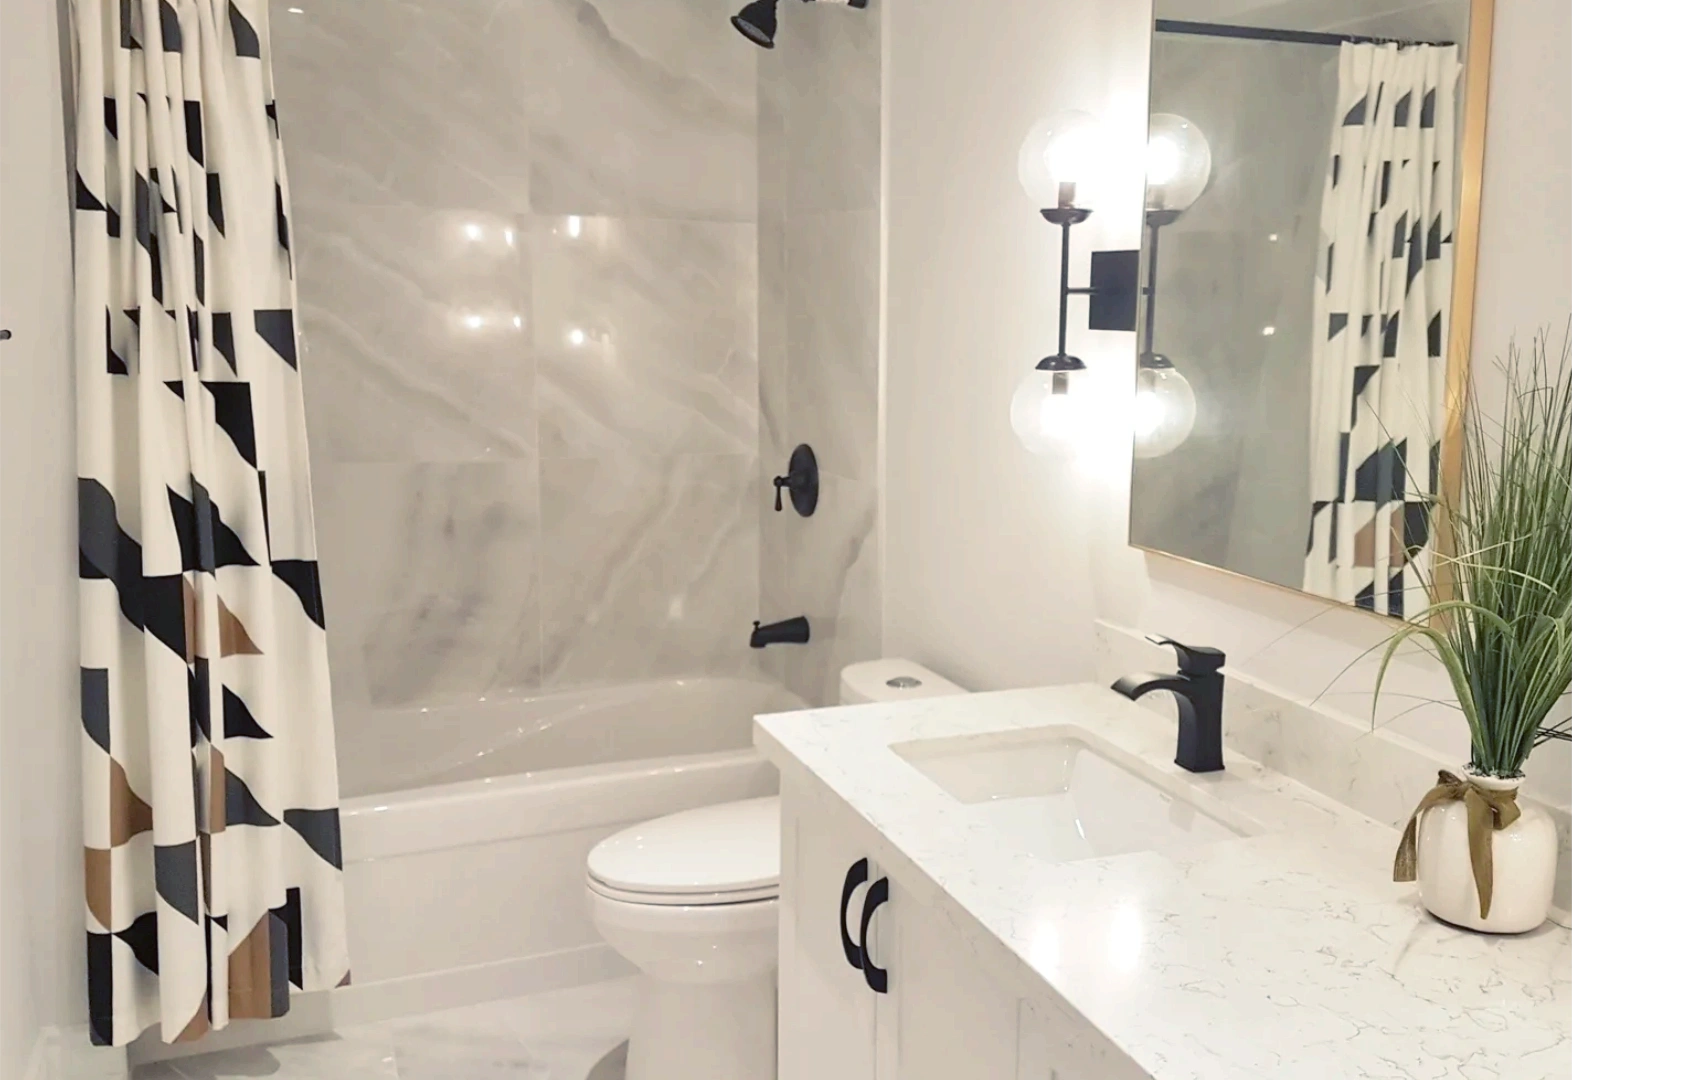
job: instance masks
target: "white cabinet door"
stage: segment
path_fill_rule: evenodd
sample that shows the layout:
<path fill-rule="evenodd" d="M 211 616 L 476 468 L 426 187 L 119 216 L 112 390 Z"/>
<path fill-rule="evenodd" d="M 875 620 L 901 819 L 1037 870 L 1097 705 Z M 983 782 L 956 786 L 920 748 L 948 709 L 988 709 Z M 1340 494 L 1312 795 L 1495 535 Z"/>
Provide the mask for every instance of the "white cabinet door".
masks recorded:
<path fill-rule="evenodd" d="M 895 1080 L 1014 1080 L 1017 1066 L 1018 998 L 986 975 L 978 960 L 941 913 L 892 885 L 890 900 L 881 912 L 877 949 L 890 971 L 890 995 L 879 1007 L 878 1040 L 880 1067 L 889 1067 Z"/>
<path fill-rule="evenodd" d="M 856 816 L 806 785 L 794 786 L 785 781 L 782 792 L 783 824 L 782 902 L 780 911 L 778 1064 L 780 1080 L 876 1080 L 874 1033 L 877 998 L 859 964 L 859 921 L 871 884 L 879 877 L 862 844 L 865 835 Z"/>

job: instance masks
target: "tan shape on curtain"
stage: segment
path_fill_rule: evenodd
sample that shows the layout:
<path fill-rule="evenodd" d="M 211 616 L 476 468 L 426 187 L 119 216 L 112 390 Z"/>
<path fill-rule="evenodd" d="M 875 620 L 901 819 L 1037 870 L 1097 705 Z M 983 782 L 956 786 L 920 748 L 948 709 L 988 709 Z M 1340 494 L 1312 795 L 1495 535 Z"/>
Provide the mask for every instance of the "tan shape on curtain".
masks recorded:
<path fill-rule="evenodd" d="M 90 914 L 102 928 L 110 932 L 112 928 L 112 914 L 111 849 L 84 847 L 84 872 L 86 903 Z"/>
<path fill-rule="evenodd" d="M 1403 568 L 1409 562 L 1404 533 L 1404 506 L 1401 502 L 1389 511 L 1390 532 L 1389 551 L 1389 566 L 1393 569 Z"/>
<path fill-rule="evenodd" d="M 195 1042 L 206 1036 L 211 1030 L 210 1004 L 209 991 L 204 990 L 204 996 L 194 1015 L 181 1031 L 168 1042 L 173 1044 Z"/>
<path fill-rule="evenodd" d="M 218 612 L 221 656 L 248 655 L 263 655 L 243 625 L 221 599 Z"/>
<path fill-rule="evenodd" d="M 226 827 L 226 770 L 223 754 L 216 746 L 211 751 L 209 770 L 210 780 L 210 791 L 208 813 L 210 835 L 222 833 Z"/>
<path fill-rule="evenodd" d="M 270 940 L 272 915 L 264 912 L 252 930 L 228 956 L 228 1008 L 231 1019 L 272 1019 L 272 949 Z"/>
<path fill-rule="evenodd" d="M 203 656 L 199 631 L 199 601 L 195 587 L 188 574 L 181 576 L 185 629 L 185 638 L 186 656 L 191 658 Z"/>
<path fill-rule="evenodd" d="M 149 804 L 136 795 L 129 784 L 126 772 L 116 759 L 109 758 L 109 842 L 112 847 L 122 846 L 135 836 L 153 829 L 152 810 Z"/>
<path fill-rule="evenodd" d="M 1389 555 L 1389 568 L 1396 569 L 1405 566 L 1408 560 L 1404 538 L 1404 516 L 1402 512 L 1388 512 L 1383 508 L 1379 508 L 1375 516 L 1358 531 L 1354 539 L 1354 567 L 1374 569 L 1376 528 L 1382 513 L 1387 512 L 1390 534 Z"/>

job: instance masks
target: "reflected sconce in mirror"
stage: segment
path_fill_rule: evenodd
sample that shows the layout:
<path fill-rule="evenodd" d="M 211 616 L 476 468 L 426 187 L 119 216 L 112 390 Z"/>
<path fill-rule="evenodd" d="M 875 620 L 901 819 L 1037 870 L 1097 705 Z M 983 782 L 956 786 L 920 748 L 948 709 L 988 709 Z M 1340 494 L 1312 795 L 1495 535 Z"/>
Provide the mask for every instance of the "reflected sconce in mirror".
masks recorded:
<path fill-rule="evenodd" d="M 1097 195 L 1096 184 L 1105 178 L 1106 135 L 1094 117 L 1082 112 L 1068 112 L 1043 120 L 1034 127 L 1022 146 L 1019 165 L 1021 183 L 1045 220 L 1061 229 L 1057 349 L 1023 377 L 1010 404 L 1010 424 L 1028 451 L 1046 455 L 1068 455 L 1090 421 L 1084 392 L 1073 392 L 1074 375 L 1087 369 L 1083 360 L 1067 352 L 1068 300 L 1081 294 L 1089 298 L 1089 327 L 1097 330 L 1136 331 L 1140 263 L 1138 250 L 1093 252 L 1088 286 L 1070 286 L 1070 229 L 1088 218 Z"/>
<path fill-rule="evenodd" d="M 1160 231 L 1188 210 L 1204 192 L 1210 178 L 1211 156 L 1208 140 L 1190 120 L 1171 114 L 1152 114 L 1146 158 L 1145 232 L 1144 318 L 1132 413 L 1134 456 L 1141 458 L 1160 457 L 1180 447 L 1189 436 L 1196 420 L 1196 400 L 1191 384 L 1170 359 L 1154 349 L 1154 335 Z"/>

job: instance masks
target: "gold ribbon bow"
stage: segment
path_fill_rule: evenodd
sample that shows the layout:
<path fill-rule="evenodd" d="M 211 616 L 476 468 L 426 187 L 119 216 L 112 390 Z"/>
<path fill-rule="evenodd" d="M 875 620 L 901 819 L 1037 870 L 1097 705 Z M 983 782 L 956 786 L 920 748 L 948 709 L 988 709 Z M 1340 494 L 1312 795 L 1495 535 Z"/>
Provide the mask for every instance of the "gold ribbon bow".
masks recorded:
<path fill-rule="evenodd" d="M 1515 823 L 1520 816 L 1515 790 L 1490 790 L 1440 769 L 1437 785 L 1424 795 L 1409 820 L 1395 857 L 1393 875 L 1394 882 L 1411 882 L 1417 880 L 1417 841 L 1418 821 L 1424 813 L 1433 807 L 1462 800 L 1466 805 L 1470 858 L 1479 901 L 1481 918 L 1486 919 L 1490 909 L 1493 887 L 1492 833 Z"/>

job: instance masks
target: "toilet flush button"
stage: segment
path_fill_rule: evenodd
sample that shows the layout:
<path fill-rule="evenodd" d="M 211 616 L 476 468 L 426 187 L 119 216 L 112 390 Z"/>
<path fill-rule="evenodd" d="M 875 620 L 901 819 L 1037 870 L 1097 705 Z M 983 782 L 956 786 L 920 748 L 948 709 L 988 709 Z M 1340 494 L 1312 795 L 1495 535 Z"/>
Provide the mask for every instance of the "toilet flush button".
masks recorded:
<path fill-rule="evenodd" d="M 897 676 L 886 681 L 886 686 L 896 689 L 911 689 L 916 688 L 922 685 L 921 681 L 915 677 L 907 676 Z"/>

